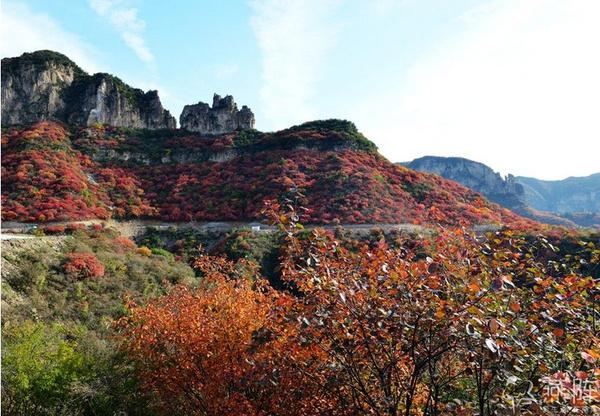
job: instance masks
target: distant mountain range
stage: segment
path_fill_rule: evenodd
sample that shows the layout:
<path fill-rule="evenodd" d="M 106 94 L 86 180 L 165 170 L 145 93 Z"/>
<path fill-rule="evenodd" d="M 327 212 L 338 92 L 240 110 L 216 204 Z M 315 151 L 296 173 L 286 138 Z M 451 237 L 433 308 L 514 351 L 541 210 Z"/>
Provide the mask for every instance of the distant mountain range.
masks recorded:
<path fill-rule="evenodd" d="M 534 178 L 508 175 L 504 178 L 485 164 L 464 158 L 452 157 L 425 156 L 402 164 L 407 167 L 424 172 L 433 173 L 460 183 L 469 188 L 483 194 L 489 199 L 522 215 L 543 222 L 562 225 L 600 226 L 600 172 L 586 177 L 570 177 L 564 180 L 548 181 Z"/>

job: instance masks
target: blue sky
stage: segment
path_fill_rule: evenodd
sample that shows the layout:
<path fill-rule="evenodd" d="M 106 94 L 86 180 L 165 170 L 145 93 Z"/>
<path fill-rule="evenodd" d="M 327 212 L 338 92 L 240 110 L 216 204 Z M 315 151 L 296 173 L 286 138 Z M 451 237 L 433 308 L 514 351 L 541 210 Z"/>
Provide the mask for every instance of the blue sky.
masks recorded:
<path fill-rule="evenodd" d="M 403 161 L 426 155 L 461 156 L 484 162 L 500 172 L 550 179 L 585 175 L 600 171 L 600 34 L 600 1 L 590 0 L 254 0 L 248 1 L 52 0 L 2 0 L 2 57 L 43 48 L 64 52 L 89 72 L 112 72 L 131 85 L 145 89 L 158 89 L 164 105 L 178 118 L 184 104 L 211 101 L 213 93 L 233 94 L 239 105 L 246 104 L 254 110 L 259 130 L 275 130 L 312 119 L 337 117 L 353 120 L 391 161 Z"/>

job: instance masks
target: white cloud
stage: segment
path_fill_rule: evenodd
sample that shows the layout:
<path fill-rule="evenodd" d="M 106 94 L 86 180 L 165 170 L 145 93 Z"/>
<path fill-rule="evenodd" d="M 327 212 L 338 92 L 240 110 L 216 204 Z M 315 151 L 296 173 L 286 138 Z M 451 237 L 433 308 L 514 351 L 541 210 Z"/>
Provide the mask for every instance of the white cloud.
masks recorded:
<path fill-rule="evenodd" d="M 270 128 L 278 129 L 316 117 L 313 105 L 316 84 L 320 76 L 320 69 L 324 62 L 328 51 L 334 46 L 338 29 L 326 20 L 338 2 L 327 0 L 296 1 L 292 0 L 266 0 L 250 2 L 254 13 L 251 24 L 261 52 L 262 64 L 262 87 L 260 92 L 265 117 Z"/>
<path fill-rule="evenodd" d="M 128 47 L 132 49 L 139 59 L 148 64 L 154 64 L 154 55 L 146 44 L 143 34 L 146 25 L 144 20 L 138 17 L 138 9 L 127 7 L 122 0 L 88 0 L 91 7 L 101 17 L 107 18 L 119 33 Z"/>
<path fill-rule="evenodd" d="M 597 44 L 600 37 L 600 2 L 593 0 L 493 0 L 461 17 L 462 33 L 445 41 L 434 50 L 428 51 L 409 68 L 408 75 L 390 82 L 390 91 L 370 98 L 355 113 L 359 127 L 378 142 L 383 153 L 394 161 L 408 160 L 426 154 L 465 156 L 488 164 L 500 171 L 551 179 L 574 175 L 585 175 L 600 170 L 600 49 Z"/>
<path fill-rule="evenodd" d="M 2 22 L 0 26 L 1 46 L 1 53 L 3 57 L 11 57 L 20 55 L 25 52 L 30 52 L 42 49 L 49 49 L 65 54 L 85 70 L 89 72 L 95 72 L 101 69 L 97 55 L 92 48 L 75 35 L 65 30 L 54 20 L 45 14 L 32 11 L 25 3 L 4 1 L 1 10 L 1 18 Z"/>

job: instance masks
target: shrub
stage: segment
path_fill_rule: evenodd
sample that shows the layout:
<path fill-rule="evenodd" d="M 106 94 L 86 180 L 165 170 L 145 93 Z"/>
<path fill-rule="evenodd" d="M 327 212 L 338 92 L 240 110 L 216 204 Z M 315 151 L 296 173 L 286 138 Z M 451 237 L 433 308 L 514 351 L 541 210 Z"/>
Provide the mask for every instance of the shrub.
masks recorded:
<path fill-rule="evenodd" d="M 120 236 L 116 238 L 115 241 L 122 246 L 127 249 L 134 249 L 136 248 L 136 244 L 130 239 L 122 236 Z"/>
<path fill-rule="evenodd" d="M 70 276 L 76 278 L 96 278 L 104 276 L 105 270 L 104 266 L 93 253 L 85 253 L 75 252 L 66 254 L 65 262 L 63 266 L 64 271 Z"/>
<path fill-rule="evenodd" d="M 27 321 L 18 327 L 3 329 L 2 374 L 3 393 L 2 408 L 7 414 L 38 414 L 42 408 L 53 408 L 67 401 L 72 384 L 86 373 L 83 356 L 75 350 L 76 343 L 65 339 L 66 332 L 63 326 L 58 324 L 48 325 Z"/>
<path fill-rule="evenodd" d="M 140 254 L 149 257 L 152 255 L 152 250 L 149 248 L 145 246 L 142 246 L 137 249 L 138 254 Z"/>
<path fill-rule="evenodd" d="M 158 248 L 152 248 L 151 250 L 152 254 L 164 257 L 168 260 L 171 261 L 175 260 L 174 259 L 174 255 L 168 251 L 164 249 Z"/>

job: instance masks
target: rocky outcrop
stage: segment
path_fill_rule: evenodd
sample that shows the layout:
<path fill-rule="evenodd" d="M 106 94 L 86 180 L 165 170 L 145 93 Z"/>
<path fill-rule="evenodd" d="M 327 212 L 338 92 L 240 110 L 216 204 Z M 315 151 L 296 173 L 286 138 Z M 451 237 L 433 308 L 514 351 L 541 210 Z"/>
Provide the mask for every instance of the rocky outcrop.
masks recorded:
<path fill-rule="evenodd" d="M 4 58 L 1 63 L 2 71 L 1 81 L 2 125 L 33 123 L 42 120 L 53 119 L 64 120 L 66 108 L 65 89 L 73 83 L 76 78 L 85 76 L 85 72 L 65 56 L 60 54 L 48 51 L 40 51 L 33 53 L 27 53 L 15 58 Z"/>
<path fill-rule="evenodd" d="M 212 108 L 206 103 L 200 102 L 193 105 L 186 105 L 180 117 L 180 124 L 181 128 L 189 131 L 198 132 L 202 134 L 222 134 L 231 132 L 240 129 L 253 129 L 255 122 L 254 114 L 245 104 L 239 111 L 232 96 L 229 95 L 223 98 L 214 93 Z"/>
<path fill-rule="evenodd" d="M 130 87 L 117 78 L 108 74 L 101 73 L 76 81 L 68 92 L 70 107 L 68 112 L 67 121 L 72 124 L 89 125 L 97 123 L 115 126 L 154 129 L 168 128 L 172 129 L 176 128 L 176 120 L 169 112 L 162 107 L 157 91 L 149 91 L 145 93 L 141 90 Z"/>
<path fill-rule="evenodd" d="M 2 125 L 26 124 L 44 120 L 56 120 L 81 125 L 89 125 L 100 123 L 115 126 L 155 129 L 168 128 L 176 128 L 176 120 L 163 108 L 156 91 L 149 91 L 145 93 L 141 90 L 130 87 L 114 76 L 107 74 L 88 75 L 66 56 L 52 51 L 39 51 L 31 53 L 26 53 L 19 57 L 2 59 Z"/>

